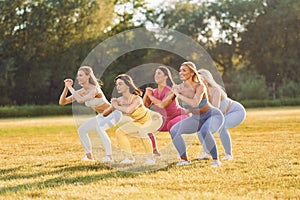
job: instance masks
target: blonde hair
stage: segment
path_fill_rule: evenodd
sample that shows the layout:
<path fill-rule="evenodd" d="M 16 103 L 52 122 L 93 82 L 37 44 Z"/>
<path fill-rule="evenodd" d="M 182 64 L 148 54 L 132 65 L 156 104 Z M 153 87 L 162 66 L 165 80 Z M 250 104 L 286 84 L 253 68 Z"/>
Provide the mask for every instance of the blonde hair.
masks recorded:
<path fill-rule="evenodd" d="M 83 71 L 85 74 L 90 76 L 89 81 L 90 84 L 95 85 L 95 86 L 100 88 L 100 87 L 102 84 L 102 82 L 96 78 L 92 69 L 90 66 L 82 66 L 77 70 L 79 71 Z"/>
<path fill-rule="evenodd" d="M 188 61 L 181 64 L 182 67 L 183 65 L 189 67 L 190 70 L 194 72 L 194 74 L 192 78 L 193 81 L 196 82 L 201 82 L 201 80 L 197 71 L 196 65 L 192 62 L 190 61 Z"/>
<path fill-rule="evenodd" d="M 201 78 L 202 78 L 207 82 L 208 86 L 210 86 L 216 89 L 220 92 L 222 96 L 227 97 L 227 95 L 224 88 L 215 81 L 210 71 L 209 71 L 205 69 L 199 69 L 198 72 L 199 73 Z"/>

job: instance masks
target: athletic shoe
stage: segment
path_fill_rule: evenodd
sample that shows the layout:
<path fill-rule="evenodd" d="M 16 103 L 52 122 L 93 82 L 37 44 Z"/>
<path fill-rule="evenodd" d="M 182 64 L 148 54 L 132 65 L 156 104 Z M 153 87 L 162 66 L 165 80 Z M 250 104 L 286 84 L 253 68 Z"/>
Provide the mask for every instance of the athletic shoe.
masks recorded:
<path fill-rule="evenodd" d="M 94 161 L 93 157 L 92 159 L 90 159 L 86 156 L 84 157 L 80 160 L 85 161 Z"/>
<path fill-rule="evenodd" d="M 131 164 L 135 163 L 135 159 L 134 158 L 130 159 L 129 158 L 125 158 L 124 160 L 119 163 L 122 164 Z"/>
<path fill-rule="evenodd" d="M 155 164 L 155 160 L 153 159 L 147 158 L 145 164 L 146 165 L 154 165 Z"/>
<path fill-rule="evenodd" d="M 221 165 L 221 162 L 218 160 L 213 160 L 212 165 L 210 166 L 215 167 L 217 167 Z"/>
<path fill-rule="evenodd" d="M 221 159 L 224 160 L 233 160 L 233 156 L 229 154 L 227 154 Z"/>
<path fill-rule="evenodd" d="M 103 163 L 113 162 L 113 159 L 111 157 L 107 156 L 105 156 L 102 160 Z"/>
<path fill-rule="evenodd" d="M 175 165 L 178 166 L 189 165 L 192 163 L 190 161 L 182 160 L 182 159 Z"/>
<path fill-rule="evenodd" d="M 201 160 L 205 160 L 212 159 L 212 156 L 208 153 L 205 152 L 203 153 L 196 158 L 196 159 Z"/>

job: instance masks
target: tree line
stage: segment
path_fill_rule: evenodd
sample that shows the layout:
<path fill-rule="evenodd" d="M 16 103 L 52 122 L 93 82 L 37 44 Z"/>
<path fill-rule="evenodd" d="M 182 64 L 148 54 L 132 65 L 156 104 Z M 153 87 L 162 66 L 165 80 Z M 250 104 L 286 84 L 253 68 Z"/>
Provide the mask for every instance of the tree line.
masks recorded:
<path fill-rule="evenodd" d="M 300 43 L 300 2 L 296 0 L 249 0 L 245 1 L 237 0 L 223 0 L 191 2 L 179 0 L 154 8 L 149 7 L 146 1 L 142 0 L 67 0 L 63 1 L 53 0 L 18 0 L 14 1 L 2 0 L 0 4 L 0 86 L 1 92 L 0 105 L 49 104 L 56 104 L 63 85 L 63 79 L 67 77 L 75 77 L 77 70 L 89 52 L 100 43 L 110 37 L 127 30 L 140 27 L 154 26 L 178 31 L 194 39 L 209 53 L 222 76 L 226 90 L 230 96 L 238 100 L 251 99 L 265 99 L 291 97 L 299 97 L 300 91 L 299 83 Z M 176 68 L 183 60 L 177 56 L 158 50 L 146 49 L 127 53 L 123 55 L 111 64 L 106 73 L 103 89 L 107 94 L 111 94 L 113 80 L 114 76 L 140 64 L 150 62 L 163 63 Z"/>

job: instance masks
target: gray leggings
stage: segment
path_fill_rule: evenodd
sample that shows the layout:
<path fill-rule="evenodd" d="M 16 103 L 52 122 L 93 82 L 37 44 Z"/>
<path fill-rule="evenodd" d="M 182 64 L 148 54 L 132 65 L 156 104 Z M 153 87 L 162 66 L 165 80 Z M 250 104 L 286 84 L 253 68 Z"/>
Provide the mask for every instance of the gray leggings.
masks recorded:
<path fill-rule="evenodd" d="M 97 116 L 90 119 L 81 125 L 78 130 L 79 137 L 84 149 L 85 153 L 92 153 L 92 146 L 88 133 L 89 132 L 93 130 L 96 130 L 101 140 L 106 153 L 106 155 L 112 155 L 112 150 L 110 138 L 108 136 L 106 132 L 106 130 L 114 126 L 120 121 L 122 117 L 122 113 L 120 111 L 116 110 L 109 114 L 108 116 L 104 117 L 100 114 L 97 115 Z"/>
<path fill-rule="evenodd" d="M 219 131 L 220 135 L 220 138 L 226 154 L 232 154 L 232 146 L 231 139 L 230 135 L 228 131 L 228 128 L 232 128 L 237 126 L 242 123 L 246 116 L 246 112 L 243 106 L 239 103 L 233 100 L 230 108 L 224 116 L 224 123 L 221 127 Z M 202 138 L 199 138 L 200 141 L 203 147 L 204 152 L 209 152 L 209 151 L 204 142 Z"/>
<path fill-rule="evenodd" d="M 212 135 L 213 133 L 218 131 L 222 124 L 223 124 L 224 118 L 220 110 L 215 108 L 210 108 L 206 113 L 199 115 L 193 115 L 177 123 L 171 128 L 170 132 L 172 139 L 172 141 L 180 156 L 187 156 L 185 143 L 182 137 L 182 134 L 190 134 L 198 132 L 198 136 L 199 140 L 203 138 L 206 146 L 207 146 L 213 158 L 218 158 L 218 153 L 215 141 Z"/>

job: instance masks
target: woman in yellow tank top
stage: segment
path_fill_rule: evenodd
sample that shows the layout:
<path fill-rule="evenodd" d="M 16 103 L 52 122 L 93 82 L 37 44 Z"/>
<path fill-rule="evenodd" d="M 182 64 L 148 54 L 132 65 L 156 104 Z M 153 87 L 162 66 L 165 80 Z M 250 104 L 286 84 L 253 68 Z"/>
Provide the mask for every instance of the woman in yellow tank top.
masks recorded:
<path fill-rule="evenodd" d="M 121 111 L 124 115 L 128 115 L 132 120 L 121 125 L 116 131 L 116 135 L 118 139 L 121 149 L 129 153 L 129 156 L 122 161 L 121 164 L 130 164 L 135 162 L 135 159 L 132 154 L 131 145 L 128 139 L 128 136 L 134 136 L 141 139 L 145 148 L 145 152 L 147 156 L 145 164 L 150 165 L 155 163 L 152 154 L 152 145 L 147 133 L 153 133 L 158 130 L 162 123 L 162 118 L 160 114 L 150 110 L 144 106 L 143 101 L 141 97 L 142 91 L 135 86 L 132 79 L 129 75 L 125 74 L 121 74 L 115 78 L 115 82 L 118 93 L 122 94 L 122 96 L 118 98 L 111 98 L 111 105 L 117 110 Z"/>

